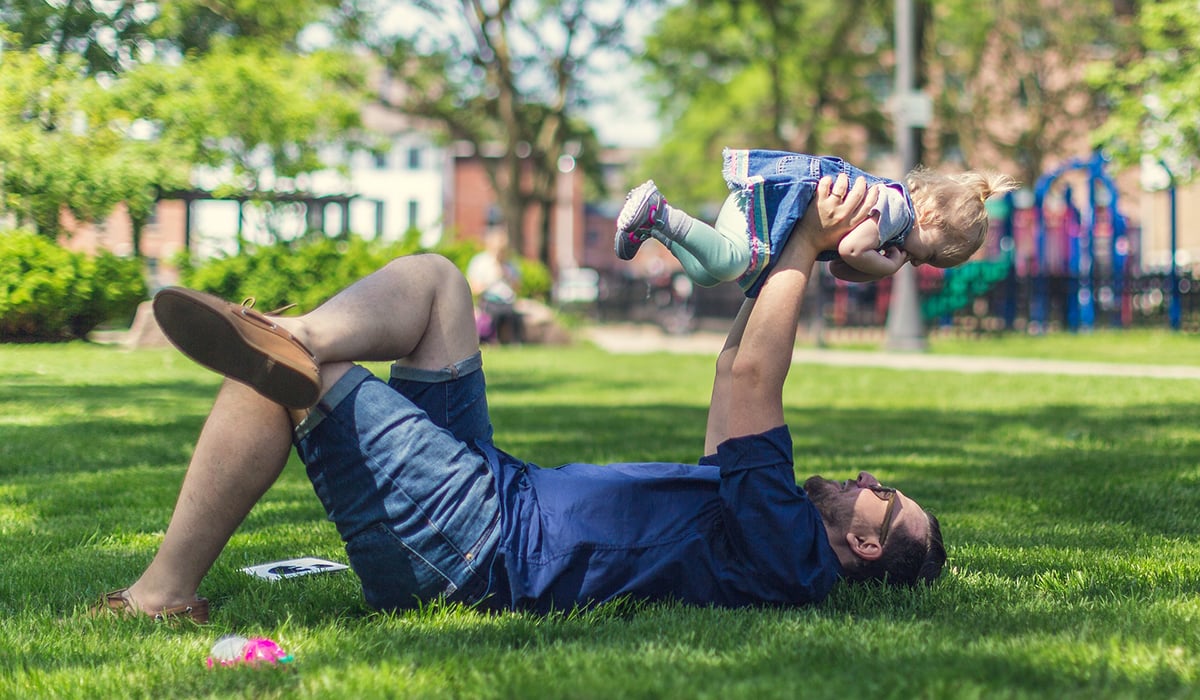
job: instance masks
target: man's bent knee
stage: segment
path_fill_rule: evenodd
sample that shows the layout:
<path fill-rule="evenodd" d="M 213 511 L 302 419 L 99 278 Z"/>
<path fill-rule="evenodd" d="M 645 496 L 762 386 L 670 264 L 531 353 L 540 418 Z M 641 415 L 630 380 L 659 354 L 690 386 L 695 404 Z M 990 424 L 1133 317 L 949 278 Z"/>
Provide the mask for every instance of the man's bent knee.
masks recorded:
<path fill-rule="evenodd" d="M 410 354 L 400 359 L 400 363 L 426 369 L 440 369 L 474 355 L 479 349 L 479 338 L 475 322 L 473 298 L 466 278 L 450 260 L 438 255 L 422 255 L 419 264 L 419 272 L 432 288 L 432 297 L 427 327 L 420 341 Z"/>

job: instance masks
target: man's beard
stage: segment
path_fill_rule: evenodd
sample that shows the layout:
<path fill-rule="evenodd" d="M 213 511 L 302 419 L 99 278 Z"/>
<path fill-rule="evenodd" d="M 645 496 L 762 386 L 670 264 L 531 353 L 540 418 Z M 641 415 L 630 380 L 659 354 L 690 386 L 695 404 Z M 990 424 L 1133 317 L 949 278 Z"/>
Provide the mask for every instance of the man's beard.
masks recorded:
<path fill-rule="evenodd" d="M 803 487 L 809 498 L 817 508 L 826 526 L 837 525 L 844 527 L 848 525 L 853 515 L 854 503 L 845 499 L 841 499 L 834 497 L 844 492 L 844 483 L 832 481 L 818 476 L 812 476 L 804 482 Z"/>

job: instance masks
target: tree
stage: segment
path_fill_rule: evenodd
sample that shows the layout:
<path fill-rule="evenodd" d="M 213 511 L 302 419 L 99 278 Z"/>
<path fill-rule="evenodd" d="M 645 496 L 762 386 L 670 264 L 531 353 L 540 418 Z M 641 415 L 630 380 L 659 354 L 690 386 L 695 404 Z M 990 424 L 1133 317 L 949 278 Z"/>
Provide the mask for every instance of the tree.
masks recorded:
<path fill-rule="evenodd" d="M 120 181 L 113 179 L 103 166 L 121 146 L 112 133 L 90 129 L 88 124 L 99 116 L 94 99 L 97 89 L 95 81 L 85 75 L 80 60 L 74 57 L 47 57 L 34 51 L 8 50 L 0 54 L 0 192 L 4 195 L 0 205 L 17 216 L 18 220 L 50 238 L 56 237 L 61 230 L 60 217 L 64 206 L 84 219 L 107 214 L 120 199 Z"/>
<path fill-rule="evenodd" d="M 1091 84 L 1104 91 L 1112 104 L 1112 113 L 1096 135 L 1097 141 L 1122 162 L 1130 165 L 1144 156 L 1167 163 L 1180 182 L 1192 179 L 1200 162 L 1200 58 L 1200 18 L 1193 3 L 1176 0 L 1163 0 L 1157 3 L 1141 3 L 1135 26 L 1138 43 L 1134 51 L 1118 53 L 1110 60 L 1095 66 L 1090 76 Z"/>
<path fill-rule="evenodd" d="M 859 3 L 808 2 L 803 0 L 708 0 L 671 6 L 646 39 L 645 59 L 664 120 L 674 126 L 645 164 L 673 190 L 682 193 L 681 203 L 695 206 L 724 198 L 724 186 L 719 176 L 720 150 L 727 145 L 819 152 L 845 151 L 862 143 L 889 144 L 891 139 L 881 107 L 891 85 L 890 69 L 883 57 L 891 42 L 887 22 L 887 3 L 877 0 Z"/>
<path fill-rule="evenodd" d="M 351 40 L 356 39 L 364 26 L 369 26 L 371 18 L 356 0 L 290 0 L 286 3 L 275 0 L 174 0 L 157 3 L 157 15 L 150 29 L 151 35 L 165 47 L 170 47 L 183 54 L 207 54 L 228 41 L 244 46 L 249 45 L 290 53 L 305 53 L 300 44 L 304 31 L 319 24 L 336 37 Z"/>
<path fill-rule="evenodd" d="M 1085 67 L 1105 52 L 1118 51 L 1125 41 L 1115 20 L 1111 0 L 999 0 L 993 3 L 961 2 L 934 2 L 924 58 L 930 72 L 930 94 L 934 96 L 936 127 L 924 142 L 933 161 L 959 161 L 962 167 L 979 167 L 986 163 L 1013 162 L 1020 169 L 1014 176 L 1030 186 L 1051 165 L 1046 161 L 1089 147 L 1088 134 L 1102 122 L 1106 111 L 1100 94 L 1084 80 Z"/>
<path fill-rule="evenodd" d="M 69 57 L 78 57 L 89 74 L 116 74 L 133 63 L 136 50 L 146 40 L 148 26 L 153 17 L 154 4 L 137 0 L 112 0 L 108 2 L 93 2 L 85 0 L 65 0 L 58 2 L 43 0 L 0 0 L 0 29 L 8 29 L 17 48 L 23 50 L 46 49 L 52 64 L 61 64 Z"/>
<path fill-rule="evenodd" d="M 156 54 L 183 55 L 206 54 L 227 43 L 293 53 L 304 53 L 301 44 L 305 31 L 318 25 L 335 38 L 353 40 L 372 19 L 356 0 L 290 0 L 284 4 L 274 0 L 175 0 L 155 2 L 151 0 L 0 0 L 0 29 L 7 29 L 18 50 L 38 49 L 48 53 L 52 63 L 60 63 L 66 55 L 82 58 L 88 74 L 117 74 Z"/>
<path fill-rule="evenodd" d="M 585 0 L 519 0 L 439 2 L 418 0 L 402 4 L 417 17 L 409 25 L 414 28 L 393 36 L 381 35 L 370 39 L 404 90 L 393 98 L 393 105 L 405 112 L 434 120 L 444 128 L 447 138 L 474 143 L 478 152 L 499 148 L 499 158 L 485 160 L 514 248 L 520 249 L 522 223 L 531 208 L 541 234 L 538 257 L 547 262 L 550 216 L 560 155 L 570 154 L 584 167 L 597 161 L 594 134 L 578 117 L 591 99 L 582 81 L 604 55 L 625 50 L 624 24 L 638 3 L 634 0 L 606 5 Z"/>
<path fill-rule="evenodd" d="M 282 6 L 274 2 L 202 0 L 157 3 L 129 0 L 94 3 L 78 1 L 0 0 L 0 165 L 0 204 L 48 236 L 57 236 L 64 206 L 82 220 L 100 220 L 123 201 L 133 222 L 134 250 L 161 193 L 187 188 L 198 165 L 223 176 L 221 187 L 269 200 L 272 190 L 297 190 L 296 177 L 325 167 L 317 151 L 334 140 L 354 148 L 364 87 L 362 71 L 338 51 L 299 52 L 299 35 L 318 19 L 329 20 L 336 31 L 347 33 L 363 21 L 353 0 L 303 0 Z M 3 34 L 5 26 L 20 33 Z"/>
<path fill-rule="evenodd" d="M 120 122 L 129 129 L 137 122 L 155 133 L 147 147 L 169 151 L 174 157 L 219 179 L 218 192 L 248 194 L 261 206 L 270 207 L 274 193 L 299 191 L 298 176 L 325 168 L 319 149 L 334 141 L 352 149 L 361 142 L 359 105 L 364 87 L 362 73 L 338 53 L 318 52 L 303 56 L 281 53 L 217 49 L 206 55 L 188 58 L 181 65 L 145 64 L 125 74 L 107 93 Z"/>

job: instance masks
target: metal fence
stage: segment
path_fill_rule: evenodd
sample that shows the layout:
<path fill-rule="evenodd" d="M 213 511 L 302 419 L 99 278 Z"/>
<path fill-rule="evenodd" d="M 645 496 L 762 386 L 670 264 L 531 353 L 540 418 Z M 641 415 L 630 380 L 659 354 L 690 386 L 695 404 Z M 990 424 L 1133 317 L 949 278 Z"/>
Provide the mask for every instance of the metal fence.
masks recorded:
<path fill-rule="evenodd" d="M 970 325 L 987 329 L 1029 331 L 1081 331 L 1103 328 L 1176 328 L 1192 332 L 1200 328 L 1200 286 L 1190 273 L 1172 278 L 1166 274 L 1147 274 L 1121 277 L 1099 276 L 1084 279 L 1063 275 L 1020 278 L 1013 276 L 996 285 L 974 300 L 969 307 L 948 317 L 928 319 L 936 325 Z M 1177 304 L 1177 310 L 1172 314 L 1172 304 Z"/>
<path fill-rule="evenodd" d="M 990 283 L 986 290 L 963 300 L 957 308 L 929 303 L 946 295 L 949 276 L 938 274 L 922 275 L 918 285 L 927 328 L 972 332 L 1029 332 L 1081 331 L 1104 328 L 1173 328 L 1172 318 L 1177 318 L 1179 331 L 1200 331 L 1200 281 L 1189 273 L 1177 275 L 1173 282 L 1179 294 L 1172 294 L 1172 278 L 1166 274 L 1144 274 L 1116 279 L 1100 276 L 1082 279 L 1064 275 L 1021 277 L 1011 274 Z M 744 299 L 737 285 L 725 284 L 710 288 L 693 287 L 679 274 L 659 279 L 634 278 L 613 274 L 601 275 L 598 300 L 584 311 L 597 321 L 655 323 L 672 333 L 687 332 L 706 321 L 730 320 Z M 886 323 L 891 294 L 890 279 L 871 284 L 846 284 L 822 273 L 815 279 L 805 304 L 805 320 L 811 322 L 818 315 L 825 328 L 881 329 Z"/>

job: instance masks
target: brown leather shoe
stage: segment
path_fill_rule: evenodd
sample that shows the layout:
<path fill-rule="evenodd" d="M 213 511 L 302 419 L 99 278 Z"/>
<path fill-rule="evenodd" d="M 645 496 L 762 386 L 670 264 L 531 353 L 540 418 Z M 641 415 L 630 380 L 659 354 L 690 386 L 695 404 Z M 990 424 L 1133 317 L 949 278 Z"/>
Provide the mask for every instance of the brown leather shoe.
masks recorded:
<path fill-rule="evenodd" d="M 289 332 L 275 323 L 271 318 L 252 309 L 252 300 L 239 306 L 205 293 L 178 287 L 169 287 L 160 291 L 152 301 L 155 318 L 169 340 L 182 352 L 203 366 L 250 386 L 268 398 L 289 408 L 304 409 L 316 403 L 320 396 L 319 365 L 314 355 Z"/>
<path fill-rule="evenodd" d="M 207 624 L 209 620 L 209 601 L 204 598 L 199 598 L 188 604 L 163 609 L 155 613 L 147 611 L 139 611 L 133 604 L 128 595 L 128 587 L 103 594 L 101 600 L 90 608 L 90 614 L 95 617 L 104 614 L 110 614 L 118 616 L 133 616 L 144 615 L 158 621 L 164 621 L 188 619 L 198 624 Z"/>

